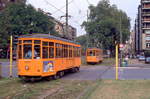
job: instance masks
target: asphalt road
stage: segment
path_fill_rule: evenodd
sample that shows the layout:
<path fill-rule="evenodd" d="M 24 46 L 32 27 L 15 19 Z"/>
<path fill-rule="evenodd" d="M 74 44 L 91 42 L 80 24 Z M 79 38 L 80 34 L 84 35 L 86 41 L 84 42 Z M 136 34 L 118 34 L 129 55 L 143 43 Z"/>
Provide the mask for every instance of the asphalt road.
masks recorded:
<path fill-rule="evenodd" d="M 1 69 L 0 74 L 1 72 L 0 76 L 3 77 L 9 77 L 9 73 L 10 69 L 9 66 L 9 62 L 0 62 L 1 64 L 1 65 L 0 69 L 1 67 L 0 71 Z M 17 71 L 16 62 L 13 62 L 12 73 L 12 77 L 17 77 Z"/>
<path fill-rule="evenodd" d="M 95 65 L 91 66 L 81 66 L 80 72 L 76 73 L 69 74 L 64 76 L 62 79 L 77 80 L 91 80 L 108 79 L 115 79 L 115 67 L 107 66 L 102 66 Z M 131 65 L 130 63 L 128 67 L 119 67 L 119 79 L 123 80 L 134 79 L 132 80 L 141 79 L 150 79 L 150 64 L 144 64 L 144 62 L 140 62 L 136 60 L 132 60 Z M 2 69 L 1 67 L 2 72 L 1 76 L 4 77 L 9 77 L 9 62 L 1 62 L 2 64 Z M 14 65 L 16 64 L 14 61 L 13 66 L 13 77 L 17 77 L 17 67 Z"/>

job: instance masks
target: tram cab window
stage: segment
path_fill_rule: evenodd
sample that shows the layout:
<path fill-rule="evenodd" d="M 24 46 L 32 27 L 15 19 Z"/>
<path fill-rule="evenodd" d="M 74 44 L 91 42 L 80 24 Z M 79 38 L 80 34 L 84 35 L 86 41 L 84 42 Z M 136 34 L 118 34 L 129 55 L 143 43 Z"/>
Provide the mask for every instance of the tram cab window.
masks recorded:
<path fill-rule="evenodd" d="M 40 59 L 40 45 L 35 45 L 34 48 L 34 59 Z"/>
<path fill-rule="evenodd" d="M 19 45 L 18 52 L 18 58 L 21 59 L 22 59 L 22 45 Z"/>
<path fill-rule="evenodd" d="M 24 51 L 24 58 L 27 59 L 32 59 L 32 45 L 30 44 L 28 45 L 24 45 L 24 49 L 23 47 Z"/>
<path fill-rule="evenodd" d="M 94 51 L 90 51 L 89 54 L 89 56 L 95 56 L 95 52 Z"/>

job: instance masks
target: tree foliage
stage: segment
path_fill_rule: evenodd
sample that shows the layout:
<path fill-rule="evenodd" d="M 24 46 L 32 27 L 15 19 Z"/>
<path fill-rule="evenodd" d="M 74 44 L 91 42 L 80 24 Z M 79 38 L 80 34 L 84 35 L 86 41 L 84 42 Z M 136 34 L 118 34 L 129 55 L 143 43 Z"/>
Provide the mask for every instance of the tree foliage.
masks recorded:
<path fill-rule="evenodd" d="M 88 21 L 84 21 L 82 25 L 85 29 L 88 34 L 89 34 L 89 37 L 88 42 L 89 40 L 88 46 L 91 47 L 98 47 L 100 48 L 113 50 L 114 48 L 114 41 L 120 41 L 120 33 L 122 33 L 123 41 L 124 42 L 129 38 L 130 30 L 130 19 L 127 15 L 126 13 L 121 10 L 118 9 L 116 5 L 110 5 L 109 0 L 101 0 L 97 5 L 97 6 L 90 5 L 89 7 L 90 13 L 88 19 Z"/>
<path fill-rule="evenodd" d="M 48 16 L 44 14 L 43 13 L 42 11 L 38 11 L 30 5 L 26 5 L 25 3 L 11 3 L 13 4 L 9 4 L 0 14 L 0 47 L 6 47 L 8 44 L 9 37 L 11 33 L 14 35 L 20 35 L 34 33 L 54 33 L 54 34 L 56 33 L 54 29 L 54 25 L 56 25 L 51 21 L 50 21 Z"/>

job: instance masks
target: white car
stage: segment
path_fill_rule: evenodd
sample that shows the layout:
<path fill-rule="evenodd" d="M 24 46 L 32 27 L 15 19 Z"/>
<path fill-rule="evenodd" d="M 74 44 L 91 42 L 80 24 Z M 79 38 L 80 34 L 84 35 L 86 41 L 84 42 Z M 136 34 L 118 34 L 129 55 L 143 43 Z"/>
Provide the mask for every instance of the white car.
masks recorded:
<path fill-rule="evenodd" d="M 143 56 L 139 56 L 139 61 L 145 61 L 145 57 Z"/>

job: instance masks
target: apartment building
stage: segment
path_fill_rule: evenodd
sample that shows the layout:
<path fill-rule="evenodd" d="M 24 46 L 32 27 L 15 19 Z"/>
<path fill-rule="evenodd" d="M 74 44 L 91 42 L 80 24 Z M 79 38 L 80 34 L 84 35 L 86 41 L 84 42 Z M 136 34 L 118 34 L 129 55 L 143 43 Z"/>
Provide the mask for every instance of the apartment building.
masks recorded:
<path fill-rule="evenodd" d="M 135 38 L 134 42 L 135 40 L 134 44 L 135 42 L 134 46 L 135 45 L 134 49 L 135 47 L 135 51 L 138 55 L 142 50 L 142 12 L 141 5 L 139 5 L 138 8 L 138 12 L 136 20 L 135 21 L 134 31 L 135 33 L 134 37 L 135 35 L 134 40 Z"/>
<path fill-rule="evenodd" d="M 43 12 L 50 17 L 48 18 L 55 23 L 55 31 L 59 33 L 58 34 L 62 37 L 65 37 L 67 39 L 74 40 L 77 36 L 77 29 L 70 25 L 68 25 L 68 34 L 66 34 L 66 24 L 63 22 L 61 22 L 53 17 L 52 17 L 50 13 L 47 13 Z"/>
<path fill-rule="evenodd" d="M 142 52 L 146 50 L 150 50 L 150 0 L 141 0 L 141 3 L 138 8 L 138 13 L 137 18 L 135 22 L 135 51 L 138 53 Z"/>
<path fill-rule="evenodd" d="M 142 21 L 141 19 L 142 23 L 142 50 L 150 50 L 150 0 L 141 0 L 141 7 L 142 15 L 141 13 Z"/>

